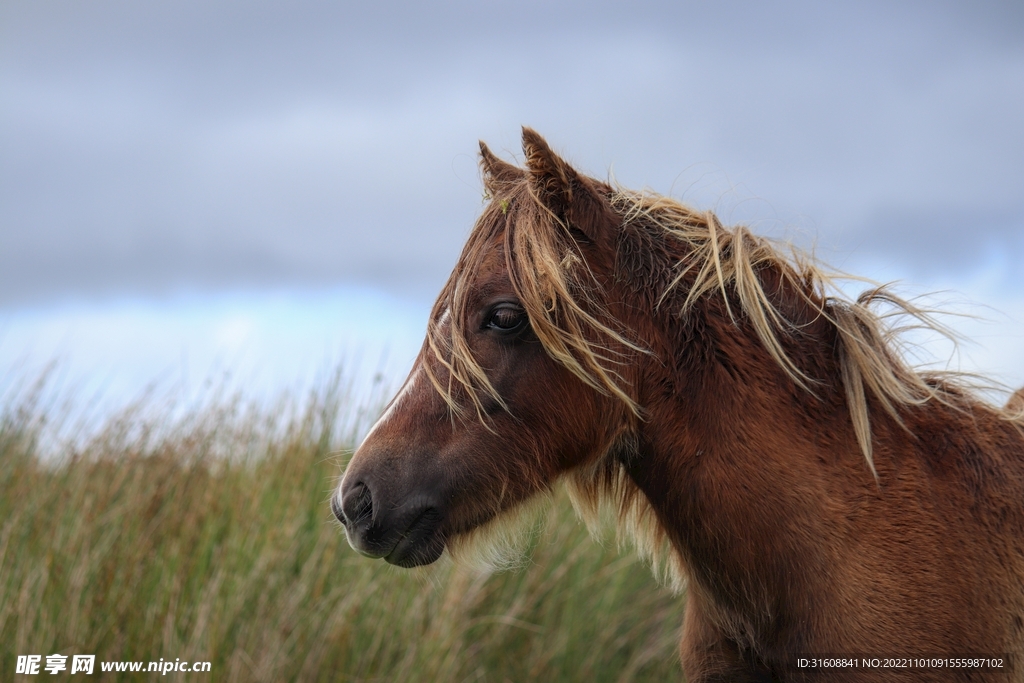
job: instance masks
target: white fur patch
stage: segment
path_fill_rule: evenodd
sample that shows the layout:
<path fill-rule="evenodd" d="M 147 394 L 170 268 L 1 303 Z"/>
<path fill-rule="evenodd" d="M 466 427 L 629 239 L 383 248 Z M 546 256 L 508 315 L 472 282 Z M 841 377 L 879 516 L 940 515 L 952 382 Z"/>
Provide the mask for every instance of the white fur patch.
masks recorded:
<path fill-rule="evenodd" d="M 448 541 L 447 551 L 455 565 L 484 573 L 520 569 L 528 564 L 531 543 L 540 531 L 547 511 L 551 508 L 551 494 L 540 493 L 509 510 L 504 511 L 483 525 Z"/>
<path fill-rule="evenodd" d="M 612 526 L 620 549 L 631 545 L 643 562 L 649 565 L 657 581 L 677 594 L 685 592 L 687 584 L 686 571 L 679 553 L 672 547 L 647 498 L 632 482 L 621 468 L 616 470 L 613 481 L 599 481 L 596 468 L 577 471 L 564 479 L 566 490 L 575 512 L 595 539 L 601 540 L 603 529 Z"/>
<path fill-rule="evenodd" d="M 415 367 L 398 393 L 384 412 L 371 428 L 364 439 L 364 443 L 378 429 L 385 424 L 394 414 L 397 409 L 407 396 L 412 392 L 423 373 L 418 361 Z"/>

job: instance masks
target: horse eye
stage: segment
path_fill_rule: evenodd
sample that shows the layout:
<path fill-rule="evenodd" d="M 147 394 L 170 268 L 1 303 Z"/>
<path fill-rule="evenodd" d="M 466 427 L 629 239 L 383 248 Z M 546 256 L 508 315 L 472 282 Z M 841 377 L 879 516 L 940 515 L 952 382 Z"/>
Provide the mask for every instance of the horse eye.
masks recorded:
<path fill-rule="evenodd" d="M 496 307 L 492 310 L 486 322 L 485 327 L 504 333 L 511 333 L 519 330 L 528 322 L 528 317 L 523 309 L 511 304 L 504 304 Z"/>

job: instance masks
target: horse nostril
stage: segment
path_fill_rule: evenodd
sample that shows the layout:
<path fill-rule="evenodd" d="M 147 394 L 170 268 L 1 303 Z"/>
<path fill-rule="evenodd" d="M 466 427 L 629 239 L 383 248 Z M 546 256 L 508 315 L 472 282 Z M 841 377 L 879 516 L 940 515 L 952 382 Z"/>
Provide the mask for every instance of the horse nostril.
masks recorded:
<path fill-rule="evenodd" d="M 340 501 L 340 496 L 338 494 L 331 496 L 330 505 L 333 515 L 344 525 L 348 524 L 344 515 Z"/>
<path fill-rule="evenodd" d="M 372 496 L 370 491 L 362 482 L 357 482 L 343 493 L 339 518 L 344 518 L 342 523 L 358 523 L 366 517 L 371 517 L 373 509 Z"/>

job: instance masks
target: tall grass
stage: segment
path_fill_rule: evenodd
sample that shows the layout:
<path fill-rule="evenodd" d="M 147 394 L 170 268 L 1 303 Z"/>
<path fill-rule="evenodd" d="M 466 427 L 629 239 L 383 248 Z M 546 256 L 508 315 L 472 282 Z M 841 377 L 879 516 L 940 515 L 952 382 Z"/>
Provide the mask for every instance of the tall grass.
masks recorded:
<path fill-rule="evenodd" d="M 169 674 L 164 680 L 257 681 L 575 681 L 678 680 L 681 676 L 675 651 L 682 604 L 654 583 L 649 572 L 630 557 L 590 540 L 560 495 L 536 538 L 532 564 L 524 570 L 487 577 L 449 566 L 412 571 L 400 570 L 355 555 L 330 515 L 327 500 L 350 451 L 337 419 L 354 409 L 336 389 L 315 393 L 300 408 L 248 409 L 239 401 L 224 401 L 175 419 L 168 410 L 139 407 L 110 420 L 93 438 L 46 453 L 47 414 L 34 402 L 21 398 L 0 407 L 0 680 L 13 679 L 17 655 L 96 654 L 96 679 L 143 680 L 147 674 L 100 674 L 99 661 L 211 661 L 212 673 Z"/>

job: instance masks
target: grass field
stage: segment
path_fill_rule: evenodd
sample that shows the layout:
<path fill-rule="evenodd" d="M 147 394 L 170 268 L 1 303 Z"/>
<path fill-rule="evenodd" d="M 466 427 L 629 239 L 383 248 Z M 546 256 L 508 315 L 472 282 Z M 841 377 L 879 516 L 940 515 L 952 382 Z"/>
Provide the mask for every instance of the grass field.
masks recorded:
<path fill-rule="evenodd" d="M 173 673 L 154 679 L 199 681 L 660 681 L 681 679 L 676 649 L 683 602 L 655 584 L 648 569 L 610 543 L 596 544 L 576 520 L 559 494 L 534 542 L 532 562 L 526 569 L 487 577 L 449 566 L 406 572 L 351 552 L 326 503 L 352 445 L 338 419 L 354 414 L 335 383 L 299 404 L 284 402 L 272 408 L 247 409 L 241 401 L 220 400 L 189 414 L 144 405 L 108 421 L 96 435 L 72 447 L 54 437 L 57 418 L 26 393 L 9 396 L 0 408 L 0 680 L 58 680 L 49 674 L 15 677 L 17 655 L 75 654 L 96 654 L 95 675 L 66 676 L 71 680 L 147 680 L 146 673 L 100 673 L 100 661 L 210 661 L 211 673 Z"/>

